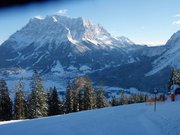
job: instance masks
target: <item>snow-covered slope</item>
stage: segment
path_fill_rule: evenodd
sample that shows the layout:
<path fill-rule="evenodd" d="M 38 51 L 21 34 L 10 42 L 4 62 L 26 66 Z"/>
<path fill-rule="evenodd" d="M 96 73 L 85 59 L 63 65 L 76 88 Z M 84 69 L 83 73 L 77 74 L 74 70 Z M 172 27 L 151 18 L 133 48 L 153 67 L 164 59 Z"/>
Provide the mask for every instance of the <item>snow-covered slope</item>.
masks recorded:
<path fill-rule="evenodd" d="M 119 134 L 128 135 L 178 135 L 180 132 L 180 126 L 179 124 L 180 120 L 180 116 L 179 114 L 180 110 L 179 106 L 180 102 L 178 101 L 173 103 L 169 102 L 157 104 L 157 111 L 153 113 L 153 105 L 139 104 L 127 105 L 97 110 L 81 112 L 77 113 L 45 118 L 31 120 L 27 120 L 20 122 L 7 124 L 7 121 L 5 124 L 1 123 L 0 127 L 1 135 L 25 135 L 23 134 L 30 135 L 57 135 L 61 134 L 66 135 L 121 135 Z"/>
<path fill-rule="evenodd" d="M 148 75 L 152 75 L 158 72 L 167 67 L 174 68 L 180 69 L 178 68 L 180 68 L 180 31 L 179 31 L 174 34 L 173 35 L 168 41 L 164 47 L 163 45 L 163 47 L 165 50 L 160 57 L 159 57 L 152 63 L 153 65 L 153 69 L 148 73 L 146 74 Z M 161 48 L 162 50 L 162 46 Z"/>
<path fill-rule="evenodd" d="M 161 56 L 167 49 L 167 47 L 163 45 L 164 46 L 156 46 L 150 47 L 152 46 L 143 49 L 142 51 L 142 55 L 149 57 L 154 57 Z"/>

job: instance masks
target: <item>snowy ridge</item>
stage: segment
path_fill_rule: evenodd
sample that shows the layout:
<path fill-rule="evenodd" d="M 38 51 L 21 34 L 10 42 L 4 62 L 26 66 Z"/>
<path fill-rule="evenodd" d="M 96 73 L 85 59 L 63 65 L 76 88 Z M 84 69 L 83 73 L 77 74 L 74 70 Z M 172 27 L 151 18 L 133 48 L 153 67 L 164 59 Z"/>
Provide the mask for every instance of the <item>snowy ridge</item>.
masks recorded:
<path fill-rule="evenodd" d="M 75 45 L 79 45 L 79 47 L 82 47 L 82 41 L 89 41 L 94 44 L 97 45 L 97 44 L 104 47 L 112 47 L 110 48 L 119 47 L 124 47 L 129 44 L 131 44 L 129 45 L 135 44 L 127 38 L 125 37 L 121 37 L 115 38 L 111 36 L 111 34 L 106 31 L 103 27 L 99 25 L 93 24 L 90 20 L 79 17 L 80 18 L 72 18 L 64 16 L 57 15 L 53 15 L 51 16 L 46 16 L 45 18 L 41 18 L 37 17 L 31 19 L 27 25 L 20 30 L 18 31 L 14 34 L 8 39 L 8 42 L 13 44 L 14 48 L 15 49 L 19 49 L 23 48 L 32 44 L 35 44 L 36 47 L 39 48 L 45 44 L 50 43 L 54 43 L 57 45 L 63 42 L 68 41 Z"/>
<path fill-rule="evenodd" d="M 173 34 L 173 36 L 171 37 L 163 48 L 165 49 L 163 54 L 159 57 L 152 63 L 153 65 L 153 69 L 145 75 L 149 76 L 154 74 L 158 72 L 167 67 L 180 69 L 180 31 L 176 32 L 178 33 Z"/>

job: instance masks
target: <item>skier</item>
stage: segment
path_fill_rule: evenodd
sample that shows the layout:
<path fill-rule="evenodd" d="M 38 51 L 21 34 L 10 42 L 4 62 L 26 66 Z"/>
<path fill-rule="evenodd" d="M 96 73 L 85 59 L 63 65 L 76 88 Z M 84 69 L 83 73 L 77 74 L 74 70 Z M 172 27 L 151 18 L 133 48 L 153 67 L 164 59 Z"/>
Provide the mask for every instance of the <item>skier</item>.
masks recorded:
<path fill-rule="evenodd" d="M 173 91 L 171 91 L 171 93 L 170 97 L 172 102 L 176 101 L 175 100 L 175 95 Z"/>

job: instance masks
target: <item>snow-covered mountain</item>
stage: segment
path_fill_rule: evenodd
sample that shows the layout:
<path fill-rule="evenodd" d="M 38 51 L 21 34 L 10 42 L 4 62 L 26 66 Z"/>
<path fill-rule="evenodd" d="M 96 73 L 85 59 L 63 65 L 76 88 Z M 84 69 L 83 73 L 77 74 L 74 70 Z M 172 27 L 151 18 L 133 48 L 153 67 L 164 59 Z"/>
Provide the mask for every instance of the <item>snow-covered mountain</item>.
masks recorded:
<path fill-rule="evenodd" d="M 129 51 L 133 51 L 139 48 L 139 46 L 137 46 L 131 41 L 125 37 L 114 37 L 109 33 L 101 26 L 93 23 L 87 19 L 81 18 L 72 18 L 64 16 L 53 15 L 42 18 L 32 18 L 28 24 L 14 34 L 6 41 L 1 45 L 0 50 L 2 52 L 4 52 L 0 54 L 0 59 L 2 63 L 0 66 L 2 68 L 16 67 L 20 67 L 24 69 L 37 69 L 44 73 L 51 72 L 49 71 L 55 72 L 64 76 L 64 71 L 74 70 L 72 71 L 76 72 L 88 72 L 88 70 L 96 70 L 104 68 L 108 66 L 117 65 L 131 61 L 136 61 L 136 59 L 133 59 L 129 52 Z"/>
<path fill-rule="evenodd" d="M 179 69 L 180 67 L 180 31 L 178 31 L 168 40 L 166 44 L 162 46 L 148 47 L 143 46 L 141 49 L 136 49 L 133 58 L 138 58 L 139 60 L 132 63 L 125 64 L 120 66 L 102 70 L 103 71 L 92 73 L 91 77 L 95 80 L 103 80 L 103 78 L 108 85 L 115 86 L 113 85 L 118 86 L 118 85 L 125 88 L 129 88 L 130 86 L 134 87 L 148 91 L 152 91 L 153 93 L 154 88 L 158 88 L 161 91 L 166 91 L 170 74 L 173 68 Z M 105 75 L 106 73 L 107 77 L 103 75 Z"/>
<path fill-rule="evenodd" d="M 108 49 L 121 48 L 133 45 L 135 44 L 127 38 L 125 37 L 112 37 L 111 34 L 106 31 L 102 26 L 95 24 L 93 24 L 90 20 L 82 18 L 83 17 L 77 18 L 71 18 L 66 16 L 52 15 L 53 16 L 48 16 L 44 18 L 32 18 L 27 25 L 20 30 L 18 31 L 9 38 L 4 44 L 8 44 L 13 47 L 14 47 L 15 50 L 21 50 L 33 44 L 33 45 L 36 49 L 37 50 L 43 46 L 47 45 L 48 43 L 48 51 L 51 51 L 52 49 L 56 49 L 60 46 L 65 42 L 69 42 L 75 51 L 80 52 L 85 52 L 89 50 L 96 49 Z M 92 44 L 93 45 L 88 45 L 88 44 Z"/>
<path fill-rule="evenodd" d="M 157 73 L 157 72 L 163 70 L 161 69 L 167 68 L 167 67 L 180 69 L 180 31 L 177 32 L 168 40 L 166 44 L 163 48 L 165 48 L 162 50 L 164 50 L 161 56 L 156 59 L 152 64 L 153 64 L 153 69 L 146 75 L 151 75 Z"/>
<path fill-rule="evenodd" d="M 41 18 L 37 18 L 35 17 L 31 19 L 28 24 L 14 34 L 0 46 L 0 75 L 12 81 L 12 77 L 15 81 L 20 76 L 24 76 L 24 78 L 29 78 L 32 70 L 37 69 L 43 76 L 47 80 L 52 82 L 62 80 L 60 81 L 68 80 L 73 77 L 79 75 L 87 75 L 91 77 L 95 83 L 102 81 L 108 86 L 116 86 L 126 88 L 134 87 L 140 89 L 148 91 L 153 88 L 158 87 L 162 90 L 166 89 L 168 78 L 172 67 L 180 68 L 179 65 L 180 59 L 179 55 L 180 45 L 179 47 L 180 39 L 180 31 L 173 35 L 166 45 L 162 46 L 150 47 L 143 45 L 138 45 L 136 44 L 126 37 L 114 37 L 101 26 L 81 17 L 77 18 L 71 18 L 66 16 L 52 15 Z"/>
<path fill-rule="evenodd" d="M 113 38 L 104 28 L 99 25 L 94 24 L 90 22 L 90 20 L 82 18 L 72 18 L 64 16 L 54 15 L 50 16 L 48 16 L 44 18 L 32 18 L 26 26 L 24 27 L 19 31 L 18 31 L 9 38 L 8 42 L 13 44 L 15 50 L 16 49 L 17 50 L 22 49 L 32 44 L 38 44 L 37 46 L 33 45 L 35 46 L 37 50 L 46 44 L 49 44 L 48 48 L 49 50 L 58 48 L 63 42 L 69 42 L 74 45 L 74 49 L 79 52 L 84 52 L 93 49 L 101 49 L 99 48 L 108 49 L 117 48 L 126 46 L 126 44 L 133 44 L 133 43 L 124 37 L 117 38 Z M 89 46 L 85 44 L 82 43 L 84 42 L 93 44 L 93 46 Z"/>

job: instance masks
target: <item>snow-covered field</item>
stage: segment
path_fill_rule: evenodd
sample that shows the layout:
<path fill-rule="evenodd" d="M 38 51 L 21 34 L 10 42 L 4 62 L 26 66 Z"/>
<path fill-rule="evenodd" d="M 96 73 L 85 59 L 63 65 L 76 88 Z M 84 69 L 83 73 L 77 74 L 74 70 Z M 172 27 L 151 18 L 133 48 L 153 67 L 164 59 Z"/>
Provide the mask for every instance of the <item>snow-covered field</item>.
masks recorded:
<path fill-rule="evenodd" d="M 6 121 L 0 122 L 0 125 L 10 124 L 11 123 L 15 123 L 23 121 L 26 121 L 24 120 L 12 120 L 10 121 Z"/>
<path fill-rule="evenodd" d="M 173 102 L 175 103 L 170 102 L 162 103 L 157 104 L 157 110 L 155 113 L 153 110 L 153 105 L 147 105 L 143 103 L 141 104 L 137 104 L 127 105 L 97 110 L 87 111 L 59 116 L 38 119 L 21 121 L 15 121 L 15 123 L 10 122 L 9 124 L 1 122 L 0 129 L 0 135 L 180 135 L 180 101 Z"/>

